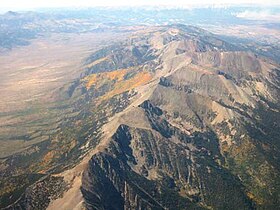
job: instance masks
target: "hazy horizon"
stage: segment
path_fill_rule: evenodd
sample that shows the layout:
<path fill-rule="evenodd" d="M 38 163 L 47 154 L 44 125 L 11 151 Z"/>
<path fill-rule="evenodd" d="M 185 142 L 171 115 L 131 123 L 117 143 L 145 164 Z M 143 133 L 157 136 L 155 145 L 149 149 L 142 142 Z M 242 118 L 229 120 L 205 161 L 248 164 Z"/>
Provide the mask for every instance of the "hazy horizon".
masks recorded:
<path fill-rule="evenodd" d="M 79 8 L 102 7 L 139 7 L 143 6 L 160 7 L 175 7 L 179 8 L 198 7 L 211 6 L 215 7 L 224 6 L 258 6 L 269 7 L 280 6 L 279 1 L 275 0 L 264 1 L 262 0 L 253 1 L 247 0 L 235 0 L 237 1 L 229 0 L 220 0 L 216 1 L 212 0 L 206 1 L 201 0 L 194 2 L 188 0 L 186 1 L 180 0 L 175 3 L 170 3 L 170 1 L 165 0 L 161 1 L 157 0 L 144 0 L 140 2 L 127 3 L 127 1 L 123 0 L 116 1 L 110 0 L 103 1 L 99 0 L 90 2 L 83 0 L 70 0 L 68 1 L 64 0 L 54 1 L 56 0 L 45 1 L 39 0 L 35 2 L 32 0 L 23 1 L 17 0 L 4 1 L 2 0 L 0 2 L 0 11 L 5 12 L 10 10 L 15 11 L 19 11 L 34 10 L 48 8 Z"/>

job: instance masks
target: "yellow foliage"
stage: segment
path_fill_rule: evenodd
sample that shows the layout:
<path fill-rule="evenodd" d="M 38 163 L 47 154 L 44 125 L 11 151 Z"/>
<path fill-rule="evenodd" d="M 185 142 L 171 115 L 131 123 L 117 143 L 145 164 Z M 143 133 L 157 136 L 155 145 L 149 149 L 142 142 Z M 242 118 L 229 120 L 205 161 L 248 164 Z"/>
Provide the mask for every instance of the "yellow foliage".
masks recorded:
<path fill-rule="evenodd" d="M 139 72 L 139 73 L 135 75 L 127 80 L 123 80 L 118 82 L 113 89 L 113 90 L 110 91 L 102 97 L 103 100 L 106 99 L 110 98 L 121 93 L 131 90 L 139 86 L 143 85 L 147 83 L 152 79 L 152 75 L 148 72 Z"/>
<path fill-rule="evenodd" d="M 52 160 L 54 156 L 54 152 L 53 151 L 49 151 L 44 157 L 42 162 L 45 164 L 47 164 Z"/>
<path fill-rule="evenodd" d="M 51 162 L 52 164 L 53 159 L 60 155 L 64 153 L 68 153 L 70 151 L 77 145 L 77 141 L 75 139 L 69 142 L 65 142 L 65 144 L 64 144 L 57 149 L 53 149 L 51 150 L 45 155 L 40 163 L 40 168 L 43 169 L 38 172 L 40 173 L 47 173 L 45 172 L 49 169 Z"/>
<path fill-rule="evenodd" d="M 85 85 L 88 90 L 94 83 L 95 85 L 95 83 L 97 79 L 97 74 L 93 74 L 89 76 L 88 76 L 81 81 L 85 81 L 86 83 L 86 85 Z"/>
<path fill-rule="evenodd" d="M 128 71 L 128 69 L 120 69 L 115 71 L 102 73 L 94 74 L 90 75 L 83 79 L 86 83 L 86 88 L 88 89 L 93 85 L 97 83 L 97 82 L 105 79 L 110 80 L 115 80 L 119 81 L 123 79 L 123 78 L 126 74 Z"/>
<path fill-rule="evenodd" d="M 134 67 L 129 69 L 121 69 L 109 72 L 106 72 L 95 74 L 90 75 L 84 78 L 83 80 L 87 89 L 90 89 L 91 86 L 95 85 L 96 89 L 107 81 L 115 81 L 117 82 L 112 85 L 112 90 L 108 92 L 100 98 L 102 99 L 100 100 L 105 100 L 122 93 L 133 89 L 137 87 L 145 84 L 149 82 L 152 78 L 152 74 L 146 71 L 136 71 Z M 125 80 L 124 79 L 125 76 L 134 70 L 135 70 L 134 75 Z"/>
<path fill-rule="evenodd" d="M 248 192 L 247 191 L 247 196 L 256 203 L 260 205 L 264 203 L 264 201 L 262 199 L 258 198 L 257 198 L 252 194 L 254 193 Z"/>

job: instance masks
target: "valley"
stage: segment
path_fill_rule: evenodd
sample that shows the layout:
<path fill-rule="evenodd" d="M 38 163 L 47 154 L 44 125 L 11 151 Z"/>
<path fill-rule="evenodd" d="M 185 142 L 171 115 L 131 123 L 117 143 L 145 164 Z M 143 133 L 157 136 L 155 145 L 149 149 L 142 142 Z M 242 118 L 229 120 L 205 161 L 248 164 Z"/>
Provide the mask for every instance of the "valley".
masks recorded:
<path fill-rule="evenodd" d="M 82 73 L 83 65 L 83 60 L 94 50 L 106 45 L 107 41 L 113 39 L 117 40 L 119 36 L 108 33 L 101 34 L 91 33 L 86 34 L 70 36 L 55 34 L 51 37 L 37 39 L 30 45 L 4 53 L 0 56 L 1 74 L 2 75 L 0 88 L 1 100 L 0 104 L 1 120 L 1 136 L 0 140 L 3 145 L 0 152 L 2 157 L 28 147 L 34 143 L 38 143 L 37 139 L 26 142 L 24 139 L 24 135 L 38 129 L 48 123 L 56 124 L 60 117 L 57 112 L 45 111 L 59 105 L 57 103 L 56 91 L 64 85 L 72 81 Z M 9 135 L 13 132 L 14 136 Z"/>

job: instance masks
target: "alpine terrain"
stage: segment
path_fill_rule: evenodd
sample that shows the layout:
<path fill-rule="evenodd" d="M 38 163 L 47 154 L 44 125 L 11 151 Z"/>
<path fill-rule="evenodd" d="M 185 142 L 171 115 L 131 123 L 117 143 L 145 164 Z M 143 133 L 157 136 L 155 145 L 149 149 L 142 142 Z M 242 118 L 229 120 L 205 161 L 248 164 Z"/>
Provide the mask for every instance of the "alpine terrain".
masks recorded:
<path fill-rule="evenodd" d="M 126 35 L 85 54 L 81 71 L 49 93 L 50 100 L 27 111 L 15 114 L 12 118 L 1 116 L 6 121 L 17 119 L 33 119 L 5 125 L 4 139 L 11 134 L 9 142 L 19 138 L 32 143 L 16 151 L 1 157 L 0 168 L 1 181 L 0 202 L 2 209 L 96 209 L 100 210 L 157 209 L 215 209 L 219 210 L 252 209 L 280 209 L 280 65 L 276 60 L 264 54 L 259 54 L 253 49 L 230 41 L 194 26 L 175 24 L 164 26 L 140 26 L 133 29 L 126 27 L 119 29 L 118 33 Z M 24 129 L 14 133 L 15 127 Z"/>

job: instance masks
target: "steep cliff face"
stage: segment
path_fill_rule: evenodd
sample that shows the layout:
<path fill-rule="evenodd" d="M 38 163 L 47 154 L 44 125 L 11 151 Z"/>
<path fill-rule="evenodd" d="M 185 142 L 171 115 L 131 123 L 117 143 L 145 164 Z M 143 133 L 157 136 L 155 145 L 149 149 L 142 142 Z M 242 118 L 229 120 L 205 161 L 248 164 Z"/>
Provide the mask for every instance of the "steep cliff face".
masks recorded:
<path fill-rule="evenodd" d="M 218 149 L 218 141 L 214 134 L 210 132 L 202 134 L 198 132 L 191 137 L 189 136 L 157 117 L 151 116 L 156 130 L 152 129 L 133 128 L 125 125 L 120 125 L 113 137 L 111 143 L 105 151 L 92 157 L 88 167 L 84 172 L 82 190 L 85 200 L 88 209 L 178 209 L 206 209 L 210 207 L 217 209 L 225 208 L 230 209 L 242 208 L 243 209 L 248 209 L 252 208 L 252 204 L 243 191 L 244 188 L 238 179 L 226 169 L 220 166 L 220 162 L 224 161 Z"/>

